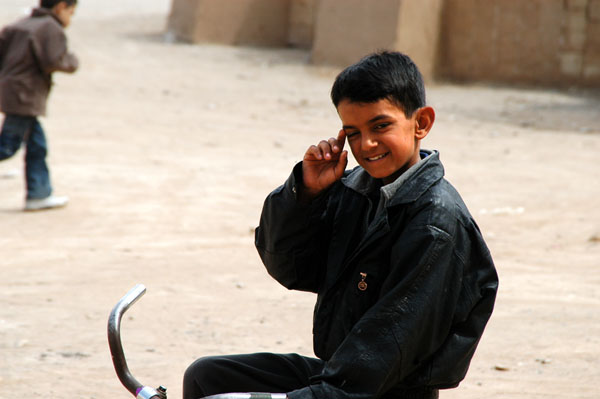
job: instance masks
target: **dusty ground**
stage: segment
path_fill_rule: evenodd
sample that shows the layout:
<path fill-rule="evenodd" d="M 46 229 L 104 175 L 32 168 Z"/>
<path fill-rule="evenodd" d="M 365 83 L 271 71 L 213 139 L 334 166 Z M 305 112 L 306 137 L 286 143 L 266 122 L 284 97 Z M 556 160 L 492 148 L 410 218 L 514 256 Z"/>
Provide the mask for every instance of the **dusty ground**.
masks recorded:
<path fill-rule="evenodd" d="M 131 370 L 145 385 L 167 385 L 171 398 L 181 397 L 181 378 L 186 366 L 198 356 L 217 353 L 269 351 L 311 353 L 312 295 L 286 291 L 267 276 L 253 247 L 253 233 L 265 195 L 284 180 L 307 146 L 336 132 L 340 124 L 327 96 L 336 69 L 310 67 L 305 51 L 238 48 L 212 45 L 192 46 L 165 42 L 163 32 L 168 1 L 129 1 L 103 10 L 99 0 L 83 3 L 68 33 L 72 49 L 81 57 L 82 68 L 75 76 L 58 75 L 45 124 L 50 144 L 50 164 L 56 193 L 70 195 L 71 205 L 61 210 L 23 214 L 22 154 L 0 165 L 0 281 L 0 398 L 129 398 L 113 372 L 106 337 L 106 321 L 112 305 L 136 283 L 144 283 L 149 291 L 123 320 L 123 338 Z M 423 146 L 440 150 L 449 180 L 456 185 L 481 226 L 496 261 L 501 280 L 497 307 L 465 380 L 458 389 L 441 393 L 443 398 L 479 399 L 596 398 L 600 392 L 600 152 L 600 98 L 597 92 L 540 90 L 439 84 L 429 86 L 429 101 L 437 109 L 438 121 Z M 0 23 L 10 22 L 29 4 L 29 0 L 2 0 Z"/>

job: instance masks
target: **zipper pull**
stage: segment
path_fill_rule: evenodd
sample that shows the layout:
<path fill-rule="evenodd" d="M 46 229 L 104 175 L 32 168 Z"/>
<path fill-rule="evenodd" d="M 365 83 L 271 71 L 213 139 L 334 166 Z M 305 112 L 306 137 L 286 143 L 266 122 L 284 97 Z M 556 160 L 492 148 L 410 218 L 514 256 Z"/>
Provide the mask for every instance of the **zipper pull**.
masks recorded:
<path fill-rule="evenodd" d="M 364 291 L 366 290 L 368 285 L 367 284 L 365 280 L 367 276 L 367 273 L 360 272 L 359 274 L 361 275 L 361 280 L 358 284 L 358 288 L 360 291 Z"/>

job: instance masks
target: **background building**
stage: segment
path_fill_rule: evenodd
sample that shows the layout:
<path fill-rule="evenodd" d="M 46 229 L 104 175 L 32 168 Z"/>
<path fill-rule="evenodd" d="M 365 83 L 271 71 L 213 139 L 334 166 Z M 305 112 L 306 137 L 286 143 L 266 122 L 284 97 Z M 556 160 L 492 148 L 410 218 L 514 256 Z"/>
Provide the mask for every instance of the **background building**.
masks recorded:
<path fill-rule="evenodd" d="M 237 45 L 292 46 L 310 49 L 312 62 L 316 64 L 347 65 L 365 54 L 382 48 L 399 50 L 408 54 L 417 62 L 427 79 L 441 78 L 458 80 L 540 84 L 554 86 L 600 86 L 600 0 L 302 0 L 172 0 L 169 29 L 178 39 L 194 43 L 207 42 Z"/>

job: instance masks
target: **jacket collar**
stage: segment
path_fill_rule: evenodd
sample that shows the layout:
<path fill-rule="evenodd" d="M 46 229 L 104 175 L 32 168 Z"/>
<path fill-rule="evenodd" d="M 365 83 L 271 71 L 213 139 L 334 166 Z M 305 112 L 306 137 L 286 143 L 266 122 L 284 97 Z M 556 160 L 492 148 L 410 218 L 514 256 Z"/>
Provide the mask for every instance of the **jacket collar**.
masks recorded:
<path fill-rule="evenodd" d="M 372 178 L 361 166 L 354 169 L 346 176 L 342 179 L 342 183 L 347 187 L 363 195 L 366 195 L 374 190 L 381 189 L 383 196 L 387 198 L 386 206 L 390 206 L 412 202 L 419 198 L 425 191 L 444 176 L 444 170 L 440 160 L 438 151 L 433 151 L 421 150 L 428 155 L 404 173 L 395 181 L 387 185 L 382 187 L 379 179 Z"/>
<path fill-rule="evenodd" d="M 38 17 L 50 16 L 55 20 L 62 26 L 64 26 L 62 22 L 50 9 L 39 7 L 41 8 L 34 8 L 32 11 L 31 16 L 35 18 Z"/>

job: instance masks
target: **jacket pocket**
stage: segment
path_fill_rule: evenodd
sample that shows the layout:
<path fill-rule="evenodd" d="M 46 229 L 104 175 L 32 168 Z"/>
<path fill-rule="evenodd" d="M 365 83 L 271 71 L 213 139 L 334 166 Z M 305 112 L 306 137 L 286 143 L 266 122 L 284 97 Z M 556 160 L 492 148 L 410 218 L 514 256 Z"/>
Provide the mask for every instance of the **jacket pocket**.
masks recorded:
<path fill-rule="evenodd" d="M 27 78 L 21 78 L 17 79 L 12 79 L 6 82 L 4 88 L 7 93 L 11 93 L 19 104 L 31 104 L 33 97 L 33 83 L 31 79 Z"/>
<path fill-rule="evenodd" d="M 350 330 L 354 325 L 372 306 L 376 304 L 380 296 L 381 284 L 379 277 L 381 274 L 377 269 L 366 267 L 358 267 L 348 278 L 346 281 L 347 286 L 344 295 L 342 310 L 347 317 L 344 318 L 348 321 L 347 329 Z"/>

